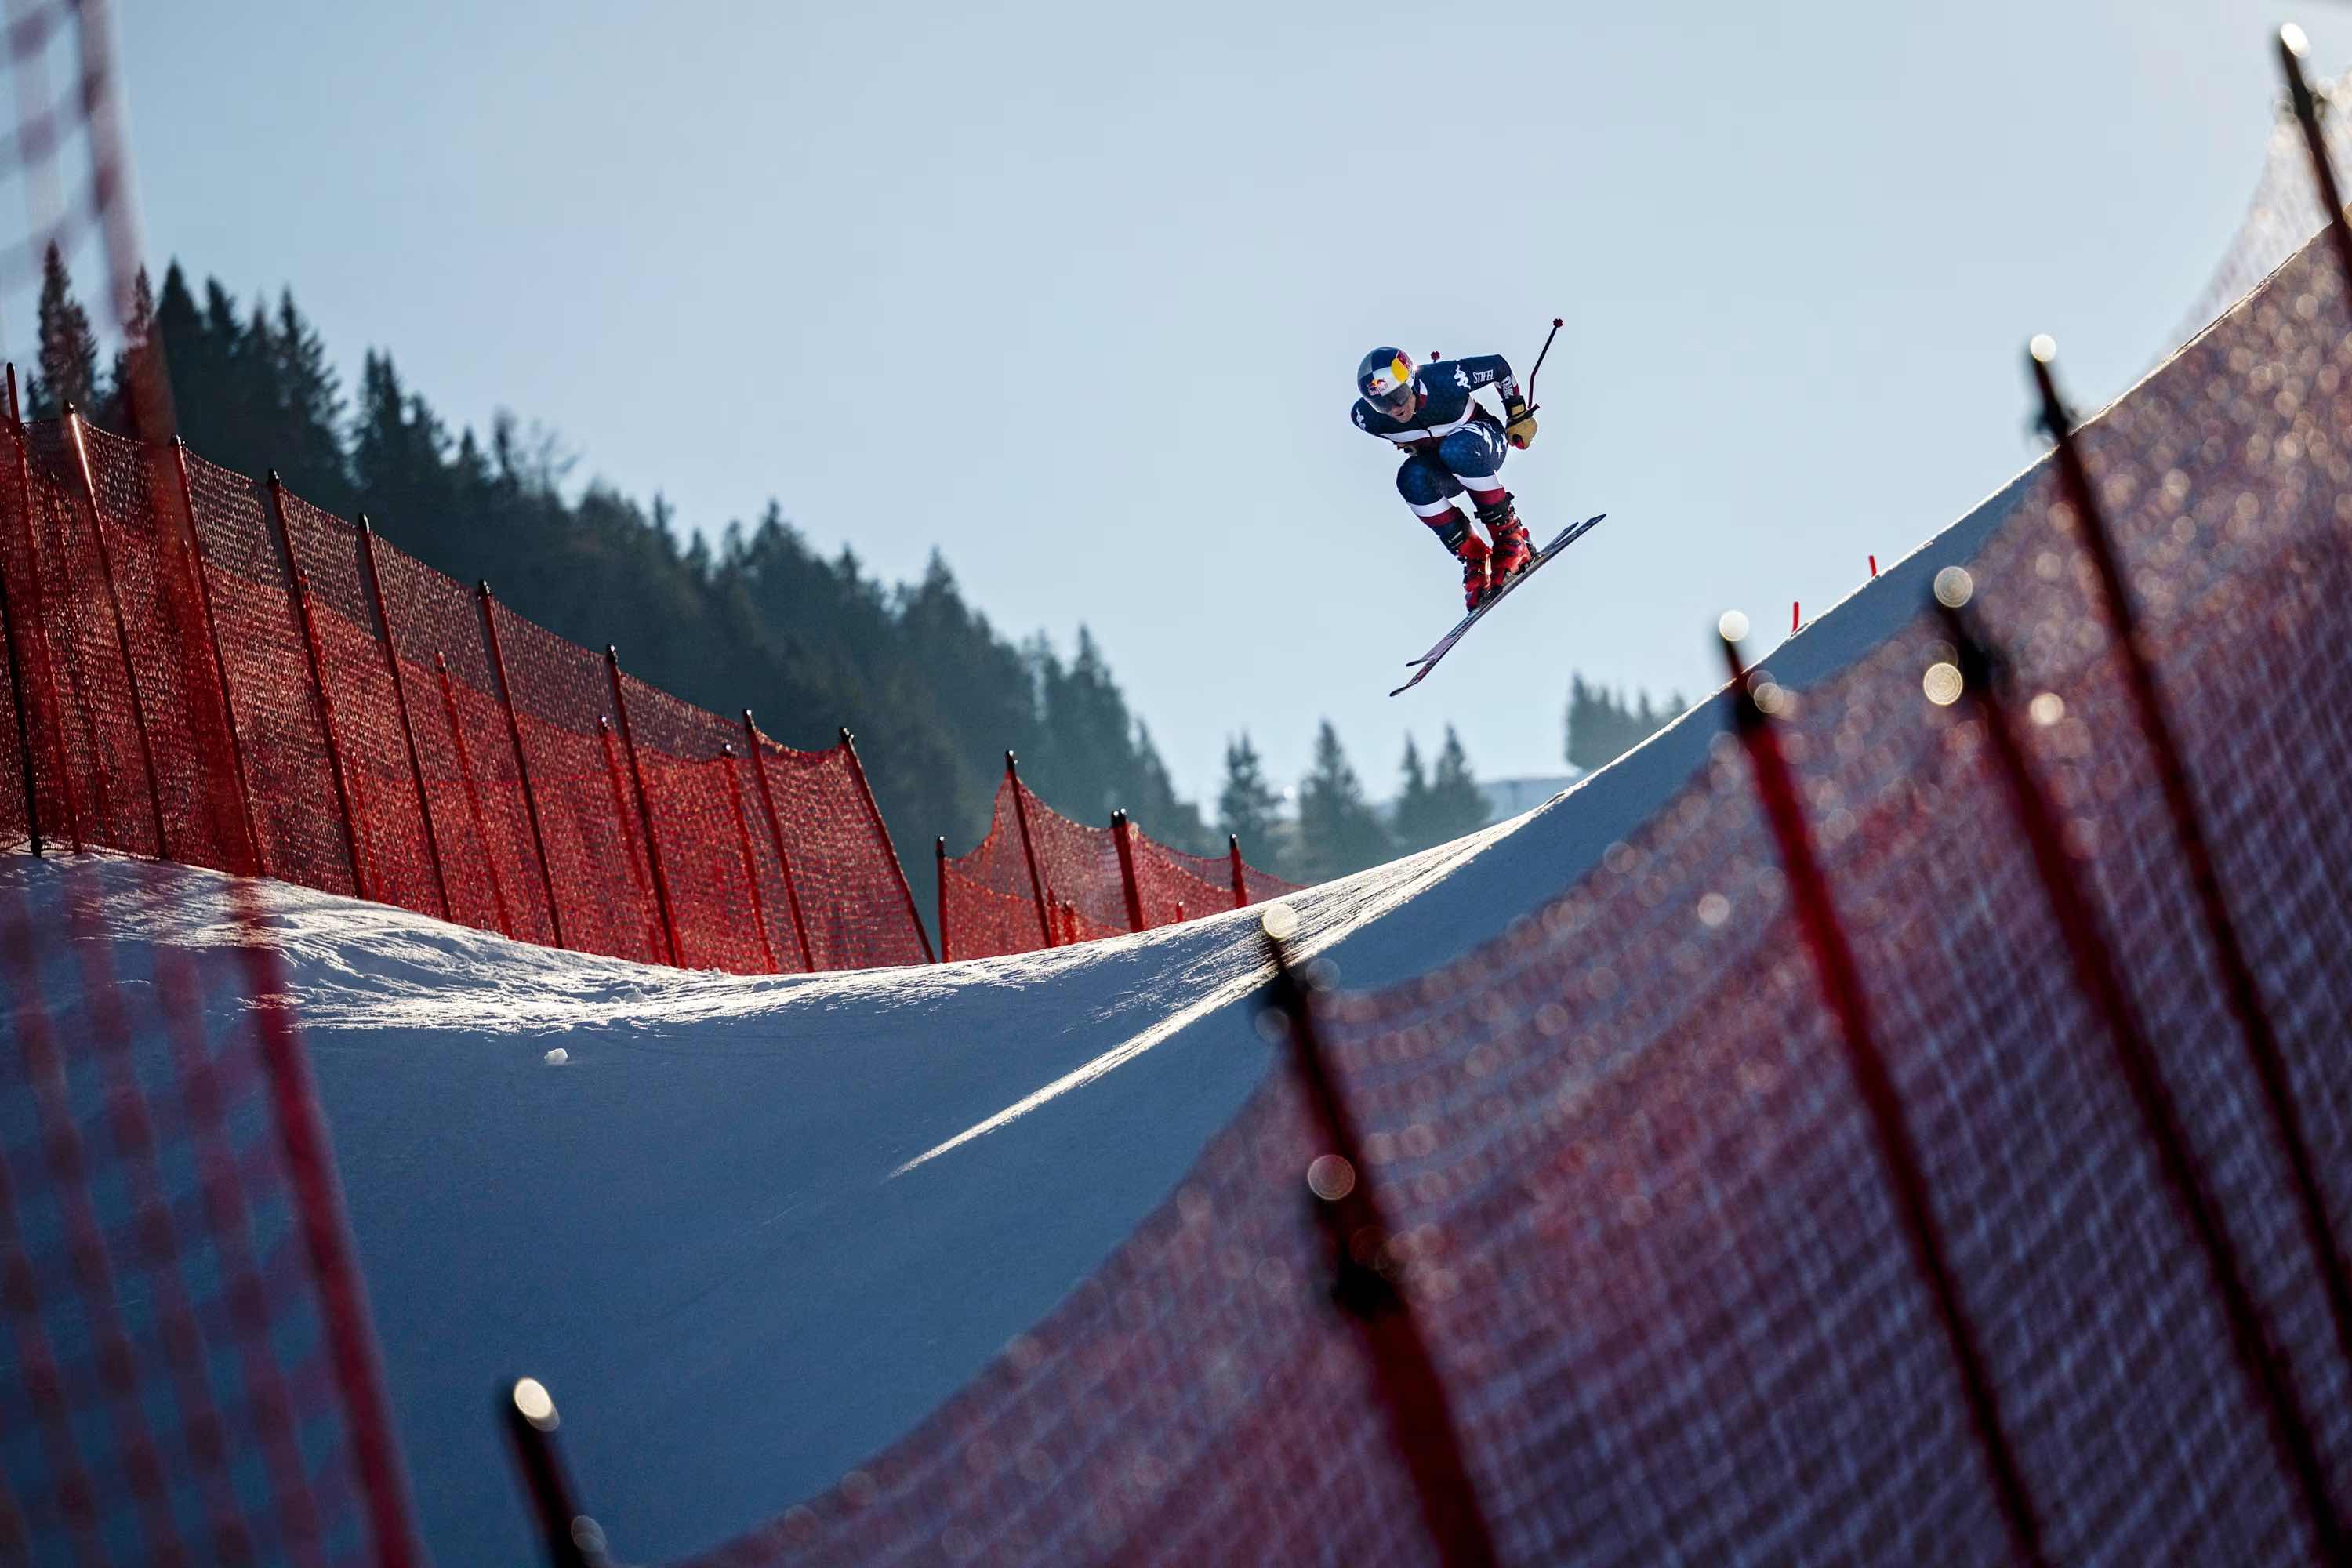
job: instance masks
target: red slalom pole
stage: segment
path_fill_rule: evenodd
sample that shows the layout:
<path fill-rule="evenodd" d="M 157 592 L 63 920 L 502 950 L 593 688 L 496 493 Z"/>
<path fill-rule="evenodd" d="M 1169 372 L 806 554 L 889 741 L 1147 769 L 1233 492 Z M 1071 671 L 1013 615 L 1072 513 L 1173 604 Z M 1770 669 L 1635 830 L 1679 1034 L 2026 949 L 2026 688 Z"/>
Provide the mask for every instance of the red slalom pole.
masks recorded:
<path fill-rule="evenodd" d="M 1228 833 L 1228 855 L 1234 909 L 1241 909 L 1249 903 L 1244 871 L 1244 864 L 1236 834 Z"/>

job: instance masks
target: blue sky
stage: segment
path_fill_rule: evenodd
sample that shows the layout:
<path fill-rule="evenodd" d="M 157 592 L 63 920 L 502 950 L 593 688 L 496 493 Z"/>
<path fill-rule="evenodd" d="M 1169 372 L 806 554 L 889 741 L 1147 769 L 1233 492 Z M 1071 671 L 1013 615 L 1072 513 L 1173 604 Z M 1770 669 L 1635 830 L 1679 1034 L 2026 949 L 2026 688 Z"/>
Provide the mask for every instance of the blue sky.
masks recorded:
<path fill-rule="evenodd" d="M 1557 772 L 1569 675 L 1695 695 L 1714 682 L 1707 630 L 1726 605 L 1784 627 L 1790 600 L 1824 606 L 1997 487 L 2029 458 L 2019 345 L 2051 331 L 2080 402 L 2113 395 L 2159 358 L 2235 230 L 2258 173 L 2275 93 L 2269 37 L 2283 14 L 2231 0 L 1986 0 L 1962 6 L 1232 5 L 409 5 L 374 7 L 125 0 L 119 9 L 147 246 L 246 294 L 291 284 L 352 381 L 362 349 L 382 344 L 452 422 L 483 424 L 500 405 L 554 427 L 592 473 L 713 530 L 775 499 L 821 548 L 848 544 L 885 576 L 913 575 L 936 546 L 1002 630 L 1095 633 L 1185 790 L 1213 794 L 1226 736 L 1245 729 L 1287 778 L 1328 715 L 1376 794 L 1387 792 L 1406 731 L 1431 745 L 1452 721 L 1486 776 Z M 1405 699 L 1383 695 L 1458 606 L 1454 568 L 1394 497 L 1390 454 L 1347 424 L 1353 364 L 1374 343 L 1529 358 L 1553 314 L 1569 321 L 1540 383 L 1542 437 L 1506 470 L 1537 535 L 1597 510 L 1612 518 Z M 2352 16 L 2305 12 L 2321 69 L 2352 59 Z M 28 302 L 8 297 L 1 318 L 19 344 Z"/>

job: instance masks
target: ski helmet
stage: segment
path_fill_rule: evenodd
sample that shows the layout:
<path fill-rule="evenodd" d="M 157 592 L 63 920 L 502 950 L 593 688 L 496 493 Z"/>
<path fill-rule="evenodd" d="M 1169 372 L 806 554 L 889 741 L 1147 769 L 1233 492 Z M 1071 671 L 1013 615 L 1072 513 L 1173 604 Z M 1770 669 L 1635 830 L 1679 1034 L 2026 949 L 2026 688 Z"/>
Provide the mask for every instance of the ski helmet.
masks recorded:
<path fill-rule="evenodd" d="M 1392 416 L 1401 417 L 1410 409 L 1413 390 L 1413 364 L 1401 349 L 1383 346 L 1368 353 L 1360 363 L 1356 379 L 1358 390 L 1367 401 Z"/>

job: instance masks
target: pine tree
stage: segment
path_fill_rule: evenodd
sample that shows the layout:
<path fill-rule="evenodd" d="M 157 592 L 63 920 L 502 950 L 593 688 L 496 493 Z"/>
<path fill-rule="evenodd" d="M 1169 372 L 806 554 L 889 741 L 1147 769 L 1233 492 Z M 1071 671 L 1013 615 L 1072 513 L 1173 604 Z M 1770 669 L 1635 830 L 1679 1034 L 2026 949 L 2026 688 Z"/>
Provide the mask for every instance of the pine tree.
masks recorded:
<path fill-rule="evenodd" d="M 181 266 L 176 261 L 168 266 L 156 309 L 156 331 L 161 341 L 181 435 L 195 451 L 215 462 L 226 461 L 221 436 L 225 422 L 216 398 L 225 380 L 224 359 Z"/>
<path fill-rule="evenodd" d="M 1325 880 L 1377 864 L 1393 853 L 1391 840 L 1365 796 L 1361 783 L 1346 757 L 1333 725 L 1326 719 L 1318 728 L 1311 770 L 1299 789 L 1297 870 L 1310 880 Z"/>
<path fill-rule="evenodd" d="M 1430 813 L 1434 830 L 1433 842 L 1445 842 L 1485 826 L 1491 817 L 1493 808 L 1476 781 L 1456 731 L 1450 724 L 1434 769 L 1430 790 Z"/>
<path fill-rule="evenodd" d="M 1409 854 L 1440 841 L 1431 816 L 1431 794 L 1428 777 L 1413 738 L 1408 733 L 1401 765 L 1401 788 L 1390 824 L 1400 851 Z"/>
<path fill-rule="evenodd" d="M 1269 871 L 1287 864 L 1288 851 L 1279 796 L 1265 777 L 1262 762 L 1246 732 L 1228 742 L 1224 752 L 1225 781 L 1218 799 L 1219 828 L 1238 839 L 1245 860 Z"/>
<path fill-rule="evenodd" d="M 357 509 L 357 499 L 351 484 L 341 440 L 342 405 L 337 377 L 329 362 L 322 340 L 295 304 L 289 289 L 281 292 L 274 322 L 264 323 L 257 311 L 256 351 L 268 358 L 267 385 L 277 454 L 274 462 L 287 483 L 313 503 L 345 515 Z"/>
<path fill-rule="evenodd" d="M 96 413 L 99 349 L 88 313 L 72 295 L 70 279 L 58 245 L 53 240 L 45 251 L 42 283 L 37 303 L 38 374 L 30 391 L 29 417 L 56 417 L 69 404 L 88 415 Z"/>
<path fill-rule="evenodd" d="M 150 435 L 159 438 L 172 427 L 170 390 L 153 357 L 160 350 L 156 301 L 147 270 L 142 266 L 135 275 L 131 315 L 125 326 L 124 342 L 114 357 L 108 392 L 99 402 L 98 422 L 106 428 L 136 438 Z"/>

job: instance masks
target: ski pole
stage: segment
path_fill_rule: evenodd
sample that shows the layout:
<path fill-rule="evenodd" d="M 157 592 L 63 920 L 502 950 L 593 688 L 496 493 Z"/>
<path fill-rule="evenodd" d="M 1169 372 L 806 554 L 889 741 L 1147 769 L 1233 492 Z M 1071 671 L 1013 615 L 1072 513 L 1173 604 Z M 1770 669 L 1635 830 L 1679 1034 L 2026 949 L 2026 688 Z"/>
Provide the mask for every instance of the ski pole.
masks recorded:
<path fill-rule="evenodd" d="M 1554 318 L 1550 329 L 1528 379 L 1528 413 L 1535 413 L 1539 405 L 1535 402 L 1535 389 L 1536 378 L 1553 342 L 1563 324 L 1563 318 Z"/>

